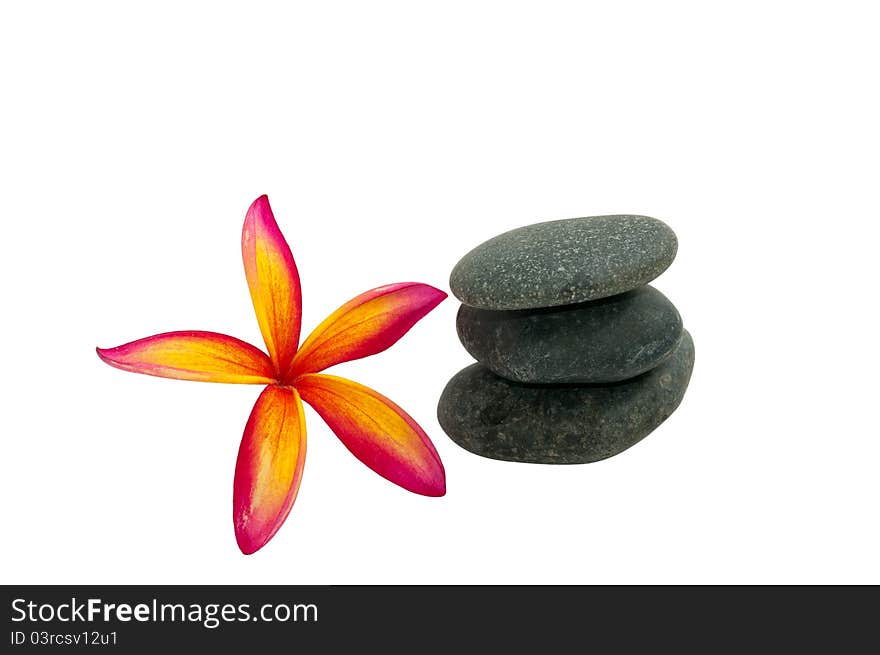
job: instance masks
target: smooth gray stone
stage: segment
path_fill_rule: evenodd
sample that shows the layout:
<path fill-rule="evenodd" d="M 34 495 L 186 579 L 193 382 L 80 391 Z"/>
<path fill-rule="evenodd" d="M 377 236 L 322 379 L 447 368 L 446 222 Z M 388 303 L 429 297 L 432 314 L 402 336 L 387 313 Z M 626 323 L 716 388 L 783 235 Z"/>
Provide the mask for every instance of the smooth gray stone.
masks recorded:
<path fill-rule="evenodd" d="M 589 463 L 611 457 L 630 447 L 645 437 L 671 415 L 681 402 L 690 379 L 694 361 L 694 345 L 689 333 L 684 331 L 678 346 L 666 361 L 651 371 L 628 381 L 606 385 L 526 385 L 509 381 L 494 374 L 478 363 L 465 368 L 450 380 L 439 401 L 438 418 L 441 426 L 458 445 L 480 456 L 507 461 L 559 464 Z"/>
<path fill-rule="evenodd" d="M 649 285 L 633 291 L 586 303 L 536 310 L 492 311 L 462 305 L 457 315 L 457 330 L 461 342 L 472 356 L 496 374 L 514 381 L 529 383 L 604 383 L 629 379 L 654 368 L 670 354 L 682 335 L 682 322 L 676 307 L 661 293 Z"/>
<path fill-rule="evenodd" d="M 611 215 L 558 220 L 534 224 L 504 233 L 479 245 L 461 259 L 452 271 L 449 284 L 453 293 L 463 304 L 490 310 L 512 310 L 548 307 L 584 302 L 618 294 L 643 286 L 661 274 L 672 263 L 677 251 L 677 240 L 673 231 L 661 221 L 650 217 L 634 215 Z"/>

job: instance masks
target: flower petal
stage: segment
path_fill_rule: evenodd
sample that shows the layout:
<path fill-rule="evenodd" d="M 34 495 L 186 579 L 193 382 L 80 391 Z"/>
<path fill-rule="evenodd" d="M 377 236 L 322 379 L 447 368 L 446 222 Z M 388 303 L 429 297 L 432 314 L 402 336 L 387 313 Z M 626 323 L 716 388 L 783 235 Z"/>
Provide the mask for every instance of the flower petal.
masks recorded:
<path fill-rule="evenodd" d="M 296 376 L 320 371 L 339 363 L 369 356 L 383 351 L 395 343 L 417 322 L 447 297 L 446 293 L 428 285 L 419 283 L 398 283 L 377 288 L 366 292 L 345 303 L 317 327 L 305 341 L 296 356 L 287 378 L 293 380 Z"/>
<path fill-rule="evenodd" d="M 367 387 L 343 378 L 322 374 L 309 374 L 298 378 L 297 387 L 303 399 L 315 409 L 348 449 L 361 461 L 380 475 L 406 489 L 426 496 L 441 496 L 445 494 L 445 472 L 439 455 L 428 437 L 418 424 L 403 410 L 387 398 Z"/>
<path fill-rule="evenodd" d="M 258 322 L 270 356 L 279 375 L 288 369 L 290 363 L 296 352 L 300 334 L 302 300 L 299 276 L 292 254 L 274 218 L 267 196 L 263 195 L 252 203 L 247 213 L 242 232 L 242 253 L 245 272 Z"/>
<path fill-rule="evenodd" d="M 306 432 L 303 409 L 299 394 L 294 389 L 272 385 L 266 387 L 258 399 L 247 422 L 238 455 L 235 472 L 233 500 L 233 518 L 237 542 L 243 554 L 252 554 L 266 544 L 276 533 L 287 517 L 294 503 L 301 479 L 306 452 Z"/>
<path fill-rule="evenodd" d="M 159 334 L 109 349 L 96 348 L 97 354 L 107 364 L 123 370 L 161 377 L 186 380 L 233 383 L 268 383 L 273 381 L 274 375 L 272 364 L 267 355 L 252 345 L 230 336 L 207 331 L 179 331 Z"/>

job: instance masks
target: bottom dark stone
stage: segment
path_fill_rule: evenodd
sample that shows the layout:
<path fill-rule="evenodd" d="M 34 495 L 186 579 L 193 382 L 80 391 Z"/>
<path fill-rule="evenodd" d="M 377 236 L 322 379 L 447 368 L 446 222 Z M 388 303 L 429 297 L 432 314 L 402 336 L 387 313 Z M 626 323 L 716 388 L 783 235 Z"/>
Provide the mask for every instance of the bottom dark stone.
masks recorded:
<path fill-rule="evenodd" d="M 478 455 L 500 460 L 537 463 L 570 464 L 594 462 L 616 455 L 644 438 L 672 414 L 681 402 L 689 382 L 694 362 L 694 346 L 690 334 L 685 331 L 674 351 L 661 365 L 642 375 L 619 383 L 586 385 L 542 385 L 515 383 L 495 375 L 479 363 L 465 368 L 450 380 L 439 400 L 438 419 L 443 429 L 460 446 Z"/>

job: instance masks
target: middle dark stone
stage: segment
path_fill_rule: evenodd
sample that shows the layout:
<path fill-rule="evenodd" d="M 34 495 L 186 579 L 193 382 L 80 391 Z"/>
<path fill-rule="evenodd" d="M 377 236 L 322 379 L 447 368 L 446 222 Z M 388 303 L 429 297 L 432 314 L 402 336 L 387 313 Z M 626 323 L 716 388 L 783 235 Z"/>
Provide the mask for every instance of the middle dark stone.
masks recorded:
<path fill-rule="evenodd" d="M 621 381 L 641 374 L 657 366 L 671 353 L 682 335 L 682 321 L 674 305 L 661 293 L 652 287 L 644 286 L 633 291 L 586 303 L 535 310 L 491 311 L 463 305 L 458 313 L 457 328 L 460 340 L 471 355 L 497 375 L 517 382 L 534 383 L 600 383 Z"/>

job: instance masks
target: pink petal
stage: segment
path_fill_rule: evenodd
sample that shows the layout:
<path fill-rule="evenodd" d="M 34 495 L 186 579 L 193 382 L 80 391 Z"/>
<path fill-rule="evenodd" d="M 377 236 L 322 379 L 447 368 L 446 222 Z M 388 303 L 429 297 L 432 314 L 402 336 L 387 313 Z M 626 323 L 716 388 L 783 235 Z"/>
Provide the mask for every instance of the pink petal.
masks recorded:
<path fill-rule="evenodd" d="M 287 379 L 292 380 L 301 375 L 320 371 L 336 364 L 369 356 L 384 351 L 395 343 L 423 317 L 446 298 L 447 294 L 429 285 L 418 283 L 398 283 L 377 288 L 359 295 L 341 306 L 316 328 L 303 344 L 296 356 Z"/>
<path fill-rule="evenodd" d="M 242 253 L 245 272 L 258 323 L 269 353 L 279 375 L 286 371 L 297 350 L 300 334 L 302 300 L 299 276 L 292 254 L 274 218 L 267 196 L 263 195 L 253 202 L 247 213 L 242 230 Z"/>
<path fill-rule="evenodd" d="M 235 472 L 233 500 L 233 516 L 236 538 L 243 554 L 252 554 L 261 548 L 274 536 L 289 514 L 294 503 L 301 480 L 306 452 L 306 431 L 303 410 L 299 394 L 291 388 L 272 385 L 266 387 L 258 399 L 247 422 L 238 455 Z"/>
<path fill-rule="evenodd" d="M 321 374 L 309 374 L 298 378 L 297 387 L 303 399 L 315 409 L 348 449 L 362 462 L 381 476 L 410 491 L 427 496 L 443 496 L 445 492 L 445 472 L 439 455 L 425 432 L 407 413 L 390 400 L 369 388 L 343 378 Z"/>
<path fill-rule="evenodd" d="M 161 377 L 185 380 L 234 383 L 268 383 L 274 380 L 273 366 L 266 354 L 248 343 L 227 335 L 203 331 L 180 331 L 159 334 L 112 348 L 105 349 L 97 348 L 97 354 L 107 364 L 123 370 Z"/>

